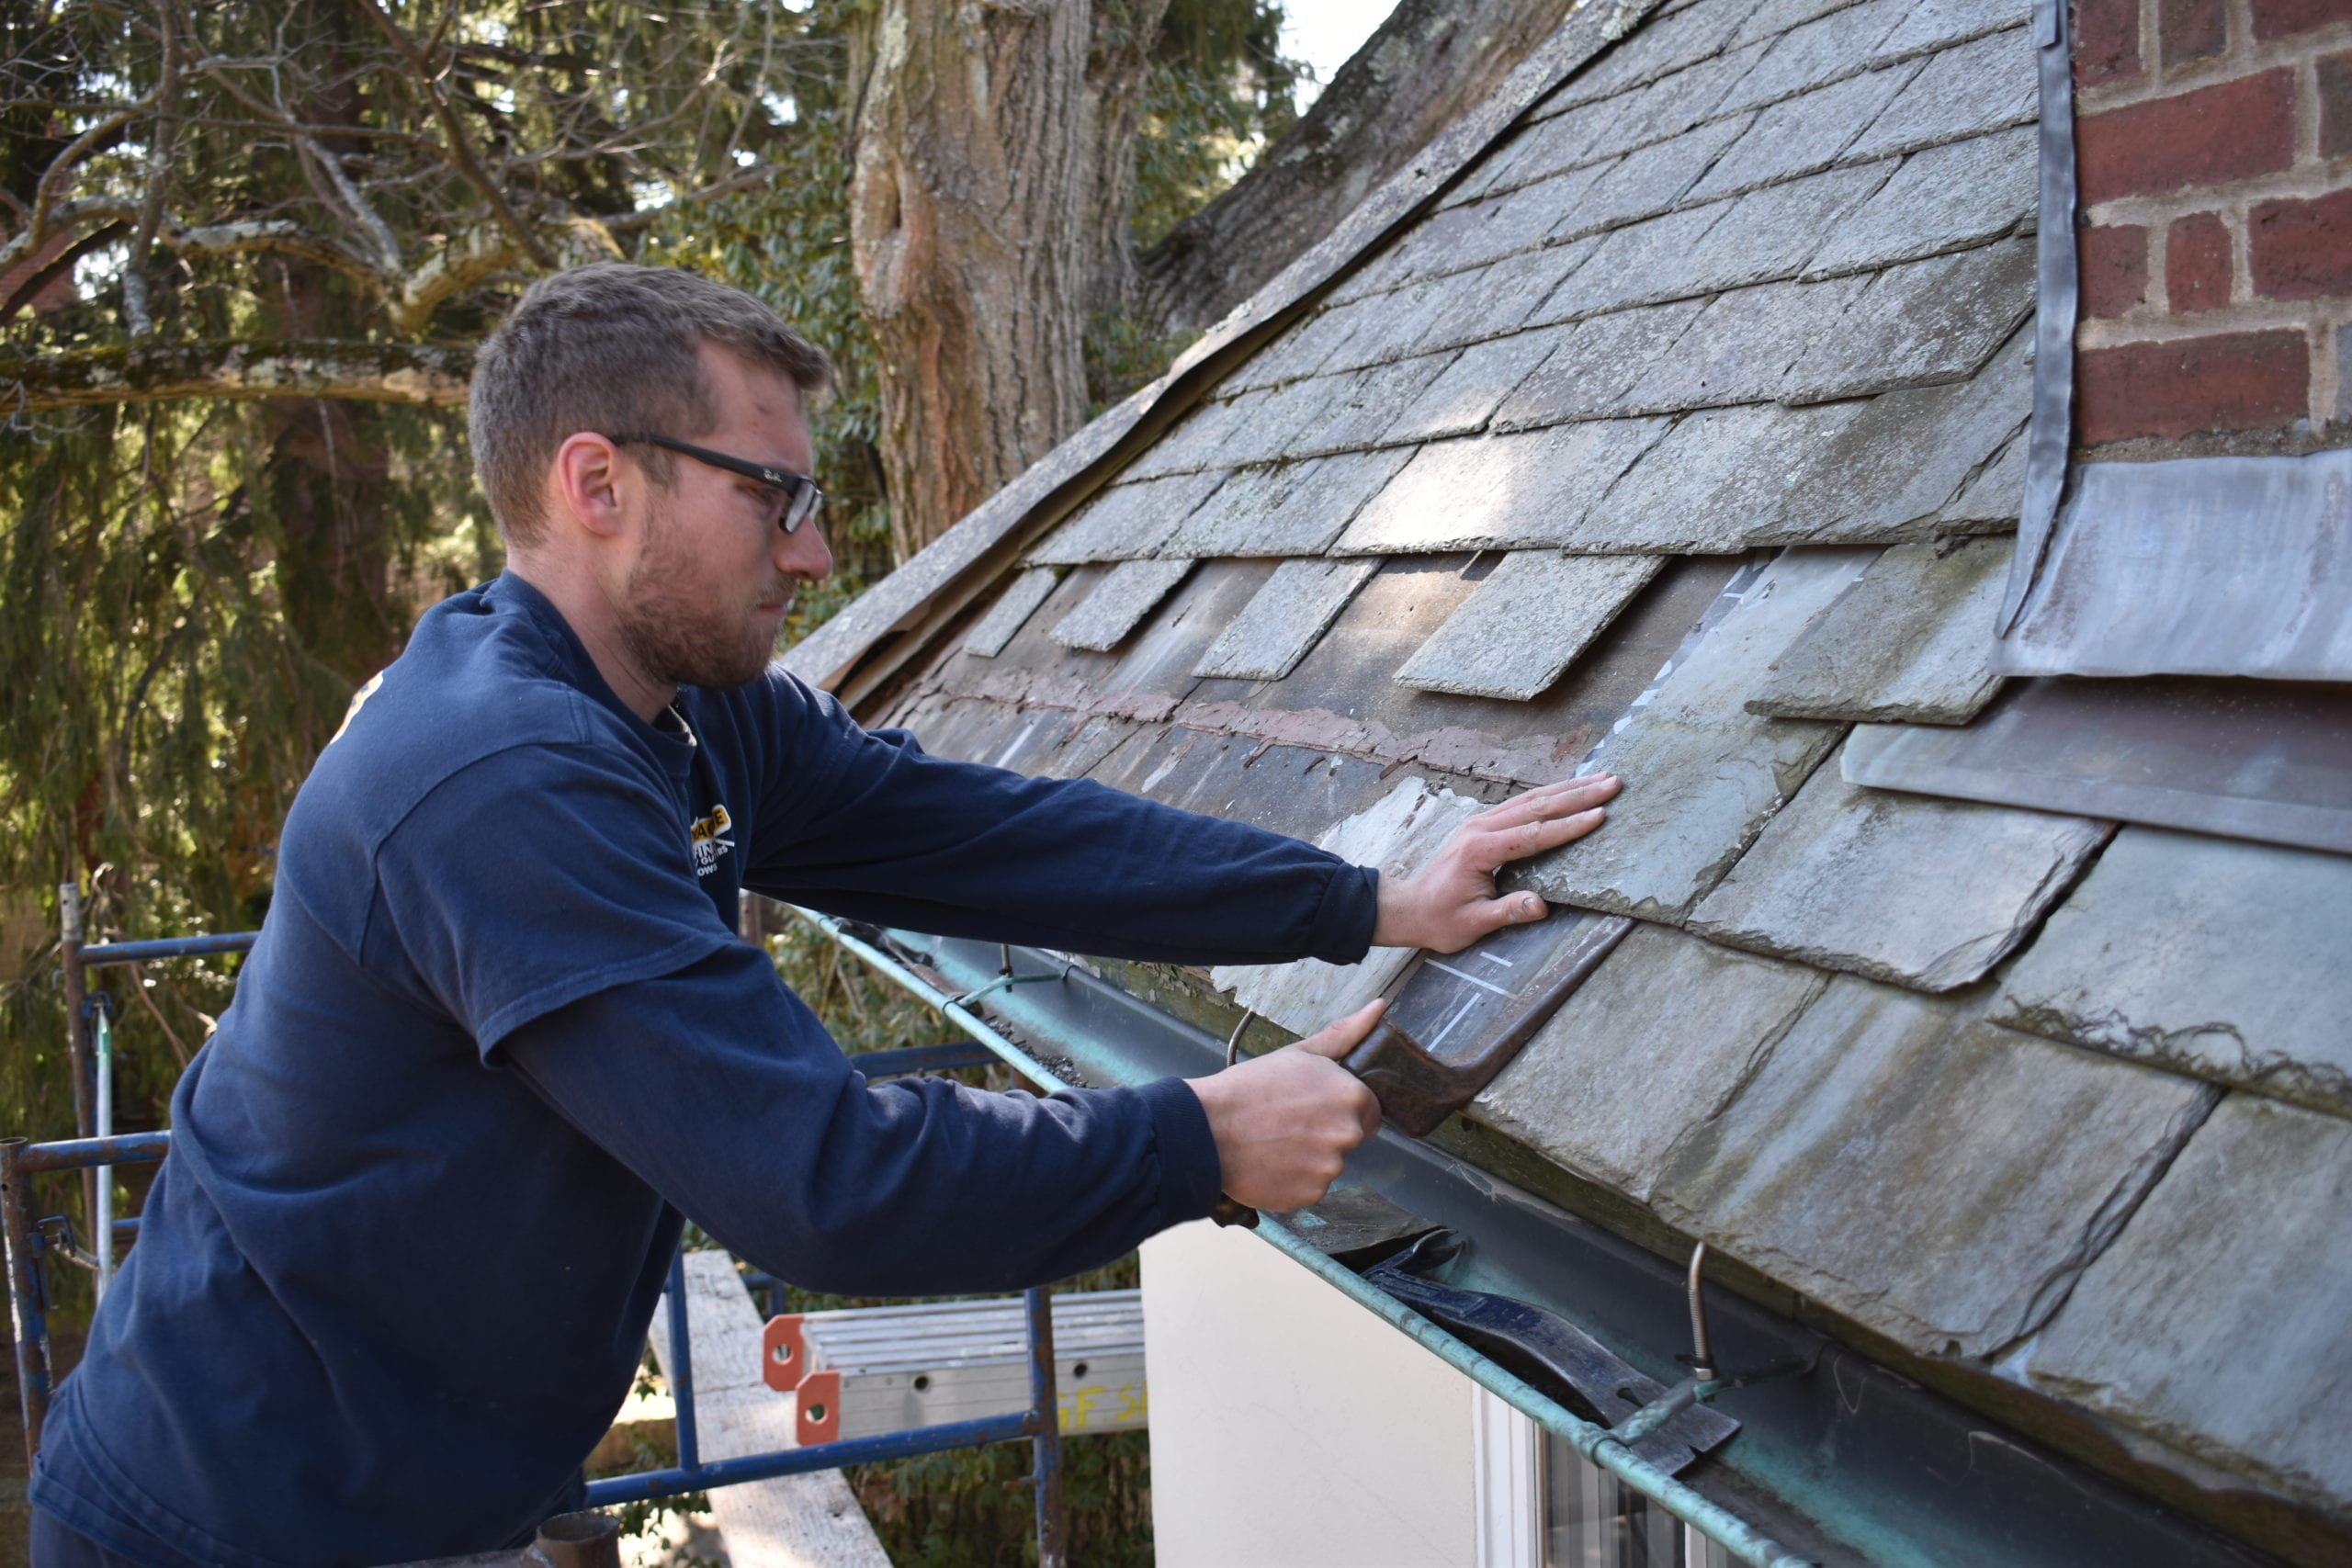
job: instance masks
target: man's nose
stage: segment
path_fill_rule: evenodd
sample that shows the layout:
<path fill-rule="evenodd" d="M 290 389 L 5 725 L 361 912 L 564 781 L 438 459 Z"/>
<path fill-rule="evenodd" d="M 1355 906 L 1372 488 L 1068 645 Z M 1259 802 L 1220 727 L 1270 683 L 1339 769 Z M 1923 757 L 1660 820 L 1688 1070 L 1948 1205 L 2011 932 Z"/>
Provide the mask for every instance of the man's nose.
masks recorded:
<path fill-rule="evenodd" d="M 774 558 L 780 572 L 810 583 L 819 582 L 831 574 L 833 566 L 832 557 L 820 524 L 813 517 L 787 534 L 779 528 Z"/>

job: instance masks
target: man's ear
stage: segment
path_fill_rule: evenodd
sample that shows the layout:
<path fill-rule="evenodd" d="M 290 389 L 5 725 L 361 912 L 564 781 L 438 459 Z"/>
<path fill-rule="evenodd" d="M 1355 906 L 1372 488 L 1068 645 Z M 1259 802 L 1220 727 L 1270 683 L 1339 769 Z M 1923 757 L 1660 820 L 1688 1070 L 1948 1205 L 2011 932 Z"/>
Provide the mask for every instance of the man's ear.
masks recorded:
<path fill-rule="evenodd" d="M 615 538 L 623 531 L 621 496 L 623 485 L 620 454 L 613 443 L 599 434 L 583 432 L 571 434 L 560 445 L 550 468 L 548 497 L 551 510 L 566 511 L 592 534 Z"/>

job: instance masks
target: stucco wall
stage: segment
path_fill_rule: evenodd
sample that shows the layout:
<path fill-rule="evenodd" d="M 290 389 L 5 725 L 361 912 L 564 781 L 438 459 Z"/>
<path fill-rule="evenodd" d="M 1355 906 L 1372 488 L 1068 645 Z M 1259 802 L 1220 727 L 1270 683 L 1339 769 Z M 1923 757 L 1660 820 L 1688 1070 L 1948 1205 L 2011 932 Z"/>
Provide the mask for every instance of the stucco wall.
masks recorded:
<path fill-rule="evenodd" d="M 1147 1242 L 1142 1252 L 1157 1556 L 1161 1568 L 1409 1568 L 1476 1563 L 1471 1382 L 1253 1236 L 1198 1222 Z"/>

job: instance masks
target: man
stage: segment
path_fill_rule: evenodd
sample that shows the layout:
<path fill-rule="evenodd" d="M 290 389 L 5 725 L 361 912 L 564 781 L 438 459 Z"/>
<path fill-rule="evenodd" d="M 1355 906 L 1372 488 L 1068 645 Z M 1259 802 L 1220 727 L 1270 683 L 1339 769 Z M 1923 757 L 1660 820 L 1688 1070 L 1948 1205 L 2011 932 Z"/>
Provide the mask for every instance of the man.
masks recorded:
<path fill-rule="evenodd" d="M 366 688 L 288 814 L 272 907 L 232 1005 L 175 1095 L 174 1145 L 78 1371 L 61 1386 L 31 1488 L 40 1562 L 265 1565 L 392 1562 L 499 1548 L 581 1500 L 579 1468 L 628 1390 L 683 1213 L 744 1258 L 811 1288 L 869 1294 L 1006 1290 L 1094 1266 L 1231 1196 L 1280 1211 L 1317 1200 L 1378 1118 L 1369 1093 L 1333 1061 L 1369 1031 L 1376 1006 L 1291 1047 L 1201 1080 L 1029 1099 L 923 1080 L 868 1086 L 735 925 L 741 888 L 899 926 L 1180 963 L 1359 960 L 1370 942 L 1453 949 L 1543 905 L 1493 895 L 1492 869 L 1596 826 L 1606 780 L 1535 792 L 1482 815 L 1419 876 L 1395 882 L 1287 839 L 1108 791 L 929 758 L 904 732 L 872 733 L 767 660 L 796 586 L 826 575 L 803 400 L 827 379 L 825 357 L 750 298 L 676 271 L 599 264 L 535 285 L 481 352 L 469 408 L 476 468 L 510 551 L 507 573 L 427 613 L 401 658 Z"/>

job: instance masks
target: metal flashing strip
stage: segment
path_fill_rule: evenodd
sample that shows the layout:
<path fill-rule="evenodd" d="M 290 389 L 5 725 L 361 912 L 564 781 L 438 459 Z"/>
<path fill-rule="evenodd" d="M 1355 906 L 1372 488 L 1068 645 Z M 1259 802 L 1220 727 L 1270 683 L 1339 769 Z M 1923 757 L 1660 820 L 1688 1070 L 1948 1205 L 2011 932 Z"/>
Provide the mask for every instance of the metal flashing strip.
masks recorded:
<path fill-rule="evenodd" d="M 2255 676 L 2276 680 L 2352 681 L 2352 449 L 2337 448 L 2298 457 L 2231 457 L 2082 464 L 2044 550 L 2041 579 L 1994 651 L 1993 669 L 2009 675 L 2129 676 L 2160 674 Z"/>
<path fill-rule="evenodd" d="M 1824 1349 L 1813 1371 L 1736 1391 L 1723 1406 L 1744 1428 L 1681 1480 L 1658 1475 L 1609 1434 L 1378 1290 L 1272 1217 L 1257 1234 L 1747 1562 L 1793 1568 L 1801 1553 L 1899 1567 L 1996 1561 L 2011 1568 L 2135 1568 L 2152 1562 L 2250 1568 L 2269 1560 L 1835 1343 Z M 1684 1272 L 1632 1243 L 1431 1148 L 1385 1133 L 1358 1150 L 1342 1179 L 1469 1237 L 1467 1252 L 1448 1269 L 1453 1283 L 1510 1296 L 1559 1314 L 1650 1376 L 1672 1382 L 1687 1324 Z M 1001 974 L 1006 951 L 994 942 L 875 931 L 809 913 L 808 919 L 1039 1082 L 1113 1084 L 1210 1074 L 1223 1064 L 1223 1042 L 1054 954 L 1014 946 L 1010 962 L 1023 983 L 989 996 L 988 1019 L 956 998 Z M 1727 1365 L 1762 1364 L 1818 1348 L 1818 1337 L 1742 1299 L 1718 1292 L 1711 1302 L 1715 1348 Z"/>
<path fill-rule="evenodd" d="M 2064 0 L 2033 0 L 2039 90 L 2039 167 L 2037 217 L 2036 353 L 2018 542 L 1995 629 L 1996 644 L 2009 634 L 2040 577 L 2067 475 L 2073 421 L 2074 340 L 2078 312 L 2079 281 L 2075 219 L 2077 198 L 2069 6 Z"/>
<path fill-rule="evenodd" d="M 2014 686 L 1968 728 L 1860 725 L 1843 750 L 1843 776 L 1856 784 L 2166 827 L 2352 855 L 2352 691 L 2327 686 L 2183 678 L 2103 682 L 2044 678 Z"/>

